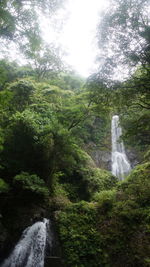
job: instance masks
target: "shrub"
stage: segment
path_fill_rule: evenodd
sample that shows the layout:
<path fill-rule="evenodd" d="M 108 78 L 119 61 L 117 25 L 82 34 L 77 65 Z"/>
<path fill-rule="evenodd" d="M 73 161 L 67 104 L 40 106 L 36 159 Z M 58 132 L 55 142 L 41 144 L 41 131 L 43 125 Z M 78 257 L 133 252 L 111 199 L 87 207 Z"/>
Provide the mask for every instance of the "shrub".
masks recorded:
<path fill-rule="evenodd" d="M 10 91 L 13 92 L 13 96 L 12 101 L 13 107 L 14 105 L 16 109 L 20 111 L 23 111 L 26 106 L 31 102 L 30 99 L 31 95 L 32 95 L 35 88 L 33 84 L 30 80 L 25 79 L 21 79 L 23 80 L 20 80 L 11 84 L 9 88 Z"/>
<path fill-rule="evenodd" d="M 107 190 L 103 191 L 99 193 L 95 193 L 94 198 L 93 196 L 93 200 L 94 200 L 98 202 L 98 206 L 102 209 L 102 208 L 107 206 L 108 207 L 112 207 L 114 202 L 116 201 L 116 190 Z"/>
<path fill-rule="evenodd" d="M 66 262 L 66 266 L 70 267 L 101 267 L 108 266 L 115 267 L 126 266 L 149 267 L 149 259 L 147 255 L 149 255 L 149 223 L 150 215 L 149 217 L 150 182 L 149 171 L 150 163 L 146 163 L 136 167 L 131 173 L 127 179 L 117 185 L 117 187 L 112 190 L 103 190 L 93 194 L 93 198 L 94 202 L 89 203 L 84 201 L 71 205 L 58 213 L 57 218 L 59 233 Z"/>
<path fill-rule="evenodd" d="M 23 191 L 26 191 L 34 193 L 35 195 L 39 195 L 45 198 L 47 198 L 49 195 L 49 191 L 45 184 L 46 183 L 35 174 L 32 174 L 32 175 L 26 172 L 21 172 L 21 173 L 15 176 L 14 179 L 14 184 L 15 186 Z"/>
<path fill-rule="evenodd" d="M 109 172 L 105 170 L 97 168 L 86 168 L 88 169 L 83 169 L 81 170 L 81 174 L 83 177 L 84 182 L 85 180 L 86 185 L 86 189 L 91 199 L 93 199 L 93 195 L 98 192 L 100 192 L 104 190 L 108 190 L 112 189 L 117 186 L 118 179 L 115 177 Z"/>
<path fill-rule="evenodd" d="M 97 220 L 96 219 L 97 214 L 95 206 L 91 203 L 88 203 L 82 200 L 81 202 L 71 205 L 64 211 L 58 213 L 57 218 L 59 232 L 61 241 L 63 245 L 64 254 L 66 261 L 66 266 L 70 267 L 94 267 L 99 266 L 100 256 L 101 251 L 99 247 L 99 234 L 96 229 Z"/>
<path fill-rule="evenodd" d="M 0 193 L 8 193 L 10 189 L 9 185 L 2 179 L 0 177 Z"/>
<path fill-rule="evenodd" d="M 149 162 L 137 166 L 131 173 L 127 179 L 122 183 L 120 185 L 118 189 L 121 190 L 124 194 L 124 198 L 127 199 L 133 199 L 142 206 L 144 206 L 150 202 L 150 162 Z"/>

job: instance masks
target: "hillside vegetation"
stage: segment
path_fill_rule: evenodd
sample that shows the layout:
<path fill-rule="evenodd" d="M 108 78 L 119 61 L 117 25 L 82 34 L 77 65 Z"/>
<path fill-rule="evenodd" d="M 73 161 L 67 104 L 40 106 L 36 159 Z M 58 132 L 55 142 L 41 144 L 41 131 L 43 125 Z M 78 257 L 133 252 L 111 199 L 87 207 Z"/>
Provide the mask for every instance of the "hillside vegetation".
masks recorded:
<path fill-rule="evenodd" d="M 149 21 L 146 14 L 147 1 L 129 1 L 117 0 L 114 9 L 108 11 L 101 22 L 103 27 L 98 32 L 99 43 L 102 39 L 105 62 L 98 73 L 92 75 L 86 80 L 80 77 L 63 65 L 54 48 L 44 46 L 41 38 L 36 11 L 37 3 L 41 11 L 41 1 L 35 1 L 29 9 L 24 7 L 23 1 L 19 2 L 15 1 L 4 1 L 0 8 L 3 22 L 0 26 L 0 33 L 1 39 L 15 41 L 30 63 L 19 67 L 17 60 L 12 62 L 6 58 L 0 59 L 0 261 L 7 256 L 25 228 L 32 223 L 44 216 L 52 218 L 55 223 L 60 242 L 63 260 L 66 267 L 146 267 L 150 266 L 150 241 L 149 237 L 150 227 L 150 117 L 150 40 L 149 36 L 150 28 Z M 107 163 L 103 161 L 103 153 L 111 154 L 111 119 L 113 114 L 119 114 L 123 131 L 123 139 L 132 164 L 134 153 L 133 169 L 128 177 L 122 182 L 113 176 L 108 165 L 112 163 L 110 158 Z M 116 81 L 114 77 L 117 67 L 123 66 L 132 67 L 127 79 Z M 23 24 L 25 17 L 30 18 L 28 27 L 21 30 L 18 25 Z M 93 151 L 100 151 L 100 164 L 98 167 Z M 111 45 L 115 48 L 113 56 L 108 53 Z M 58 1 L 53 1 L 54 6 L 46 6 L 51 9 L 57 7 Z M 15 8 L 8 10 L 8 2 Z M 21 14 L 17 21 L 16 14 Z M 136 36 L 139 43 L 135 43 Z M 144 12 L 143 19 L 140 15 Z M 45 5 L 50 2 L 44 1 Z"/>

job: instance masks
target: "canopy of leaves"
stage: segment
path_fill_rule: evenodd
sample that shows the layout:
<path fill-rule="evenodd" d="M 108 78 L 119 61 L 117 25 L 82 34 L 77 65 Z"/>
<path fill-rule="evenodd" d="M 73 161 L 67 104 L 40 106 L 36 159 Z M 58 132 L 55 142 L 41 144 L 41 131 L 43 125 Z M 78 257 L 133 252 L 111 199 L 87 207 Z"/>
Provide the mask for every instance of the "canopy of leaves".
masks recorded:
<path fill-rule="evenodd" d="M 137 0 L 139 1 L 131 0 L 120 0 L 114 1 L 112 0 L 110 7 L 104 16 L 103 16 L 98 28 L 98 32 L 99 46 L 101 50 L 99 60 L 101 68 L 101 71 L 104 75 L 113 77 L 114 69 L 117 69 L 119 72 L 119 65 L 122 72 L 126 65 L 126 63 L 129 69 L 129 66 L 134 66 L 138 64 L 142 64 L 145 68 L 150 62 L 150 56 L 149 52 L 150 44 L 149 33 L 150 29 L 149 12 L 149 0 Z"/>
<path fill-rule="evenodd" d="M 43 180 L 38 177 L 38 176 L 34 174 L 30 175 L 29 173 L 23 172 L 14 177 L 14 183 L 18 190 L 20 190 L 28 192 L 28 191 L 38 195 L 41 196 L 45 197 L 45 198 L 49 196 L 49 192 L 48 189 L 45 184 Z"/>

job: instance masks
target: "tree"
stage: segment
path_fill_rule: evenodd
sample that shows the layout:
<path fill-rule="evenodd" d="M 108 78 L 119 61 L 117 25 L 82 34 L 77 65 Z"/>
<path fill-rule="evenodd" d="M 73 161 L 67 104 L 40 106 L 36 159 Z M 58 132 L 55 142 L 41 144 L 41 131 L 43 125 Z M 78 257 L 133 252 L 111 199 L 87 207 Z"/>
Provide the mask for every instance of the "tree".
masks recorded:
<path fill-rule="evenodd" d="M 11 63 L 4 59 L 3 59 L 1 60 L 0 61 L 0 89 L 1 91 L 4 87 L 6 83 L 10 82 L 16 78 L 17 76 L 17 64 L 15 62 Z"/>
<path fill-rule="evenodd" d="M 101 64 L 100 69 L 105 76 L 113 77 L 114 73 L 113 74 L 114 69 L 120 70 L 122 71 L 125 66 L 129 66 L 134 67 L 140 64 L 149 71 L 150 57 L 150 22 L 148 14 L 149 6 L 149 0 L 118 0 L 116 1 L 112 0 L 110 7 L 102 19 L 100 23 L 98 28 L 98 32 L 99 46 L 101 51 L 99 59 Z"/>
<path fill-rule="evenodd" d="M 145 69 L 141 68 L 137 70 L 132 77 L 123 83 L 119 85 L 119 90 L 116 91 L 114 95 L 116 95 L 115 97 L 118 99 L 120 99 L 120 107 L 125 108 L 125 105 L 128 109 L 128 107 L 132 107 L 135 109 L 137 108 L 143 110 L 141 109 L 149 110 L 150 108 L 150 77 Z"/>
<path fill-rule="evenodd" d="M 150 37 L 149 0 L 112 0 L 110 6 L 100 21 L 97 34 L 99 43 L 100 53 L 98 60 L 100 64 L 99 72 L 92 77 L 91 79 L 93 83 L 97 84 L 96 96 L 97 100 L 97 104 L 101 105 L 101 100 L 100 96 L 102 91 L 105 90 L 109 97 L 108 104 L 112 107 L 112 111 L 121 114 L 121 122 L 124 129 L 124 137 L 129 146 L 144 152 L 148 149 L 149 139 L 148 134 L 150 125 L 149 124 L 150 94 Z"/>
<path fill-rule="evenodd" d="M 12 83 L 9 87 L 8 89 L 11 93 L 12 91 L 12 98 L 11 103 L 13 111 L 14 110 L 23 111 L 27 106 L 27 105 L 31 103 L 31 101 L 30 97 L 32 96 L 33 92 L 35 89 L 33 83 L 32 83 L 28 80 L 19 80 L 19 81 Z"/>
<path fill-rule="evenodd" d="M 15 0 L 2 0 L 0 8 L 0 38 L 2 43 L 4 42 L 5 46 L 9 45 L 7 41 L 9 38 L 9 44 L 11 40 L 15 45 L 28 59 L 32 55 L 37 53 L 36 57 L 37 61 L 40 60 L 42 65 L 44 61 L 48 55 L 49 60 L 55 62 L 54 64 L 56 67 L 56 61 L 58 61 L 56 53 L 56 49 L 54 50 L 51 46 L 51 51 L 47 49 L 43 48 L 43 42 L 41 34 L 40 21 L 44 15 L 50 16 L 58 7 L 62 6 L 63 1 L 57 0 L 43 0 L 45 1 L 37 0 L 19 0 L 21 1 Z"/>
<path fill-rule="evenodd" d="M 27 29 L 28 25 L 30 25 L 30 28 L 34 26 L 34 27 L 38 25 L 36 23 L 37 15 L 37 10 L 45 13 L 49 13 L 49 14 L 53 12 L 61 5 L 62 1 L 58 0 L 11 0 L 13 1 L 7 0 L 1 0 L 0 13 L 0 36 L 5 38 L 14 39 L 20 35 L 22 36 L 22 35 Z"/>
<path fill-rule="evenodd" d="M 54 75 L 55 76 L 56 74 L 64 69 L 64 64 L 63 64 L 59 55 L 59 49 L 51 45 L 52 46 L 42 45 L 39 50 L 38 48 L 37 50 L 33 49 L 32 48 L 25 52 L 28 58 L 28 60 L 35 71 L 38 80 L 44 78 L 49 78 Z"/>

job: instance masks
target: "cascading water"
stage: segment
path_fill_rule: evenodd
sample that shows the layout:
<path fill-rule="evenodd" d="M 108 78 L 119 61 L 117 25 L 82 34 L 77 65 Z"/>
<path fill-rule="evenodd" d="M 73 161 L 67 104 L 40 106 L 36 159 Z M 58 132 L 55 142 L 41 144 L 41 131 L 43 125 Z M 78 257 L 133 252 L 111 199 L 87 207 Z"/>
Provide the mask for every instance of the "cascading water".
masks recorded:
<path fill-rule="evenodd" d="M 111 129 L 112 139 L 112 174 L 116 176 L 121 180 L 123 180 L 129 173 L 131 169 L 131 167 L 126 154 L 124 146 L 123 141 L 120 141 L 120 138 L 122 134 L 122 130 L 119 124 L 119 117 L 118 115 L 114 115 L 112 118 L 112 125 Z"/>
<path fill-rule="evenodd" d="M 22 235 L 22 236 L 19 242 L 18 242 L 9 258 L 5 260 L 1 267 L 43 267 L 44 265 L 45 251 L 47 243 L 49 227 L 49 220 L 45 219 L 43 221 L 37 222 L 30 227 L 26 228 Z M 49 247 L 52 247 L 52 236 L 51 236 L 48 241 L 49 243 Z"/>

